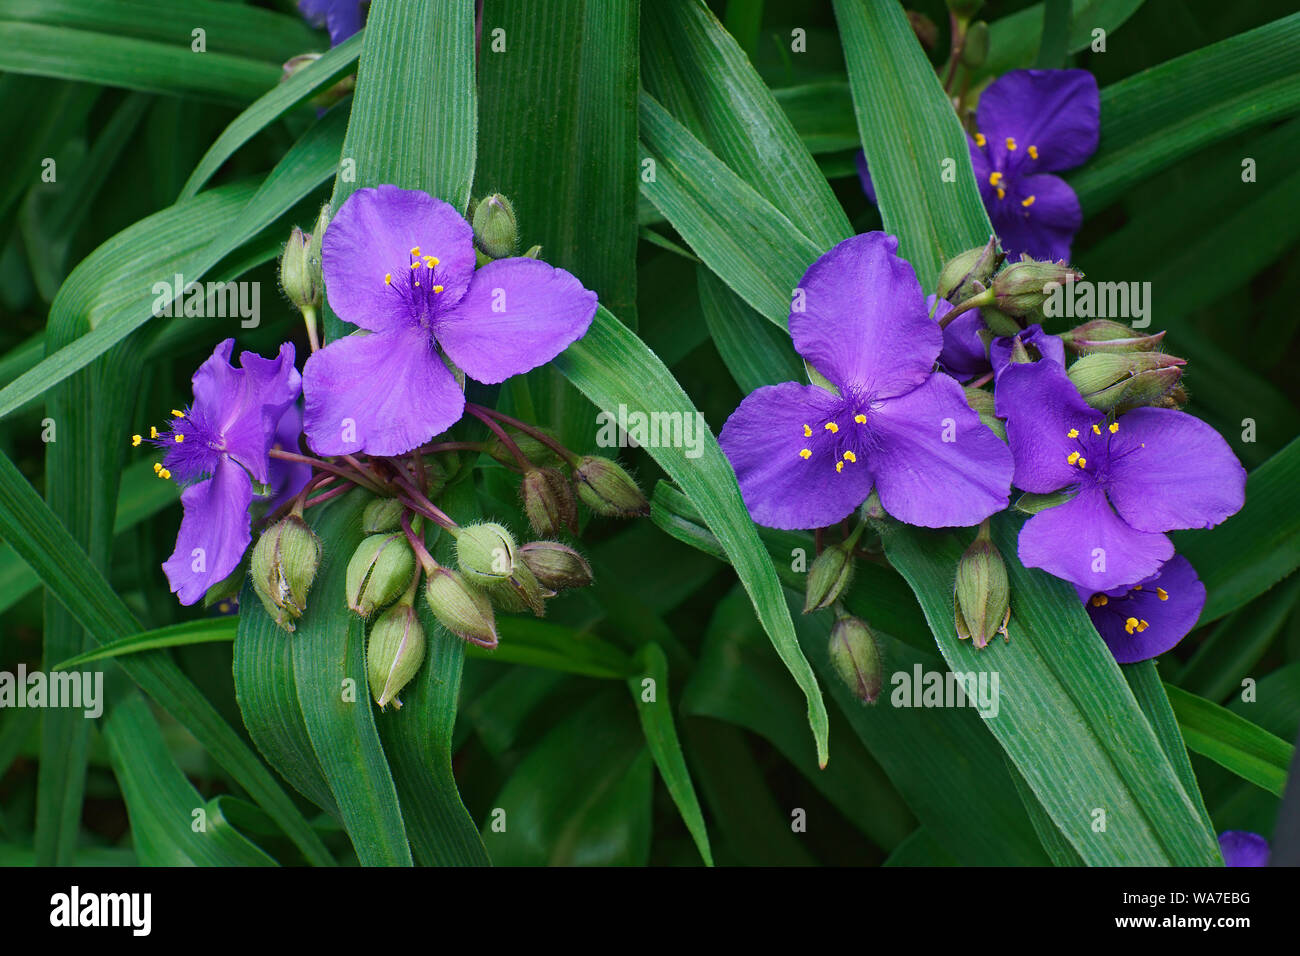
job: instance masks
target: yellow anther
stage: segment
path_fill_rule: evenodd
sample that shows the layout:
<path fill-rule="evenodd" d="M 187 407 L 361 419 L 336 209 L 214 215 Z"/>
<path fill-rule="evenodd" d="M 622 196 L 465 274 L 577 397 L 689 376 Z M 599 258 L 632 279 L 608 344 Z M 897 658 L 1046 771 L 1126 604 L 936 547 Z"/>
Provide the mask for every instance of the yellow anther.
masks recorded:
<path fill-rule="evenodd" d="M 1117 433 L 1119 429 L 1119 425 L 1116 421 L 1116 423 L 1111 423 L 1108 427 L 1108 431 L 1112 434 Z"/>
<path fill-rule="evenodd" d="M 1108 603 L 1108 596 L 1103 593 L 1099 593 L 1092 596 L 1090 603 L 1095 607 L 1105 607 Z"/>
<path fill-rule="evenodd" d="M 420 246 L 413 246 L 410 250 L 410 255 L 416 257 L 420 257 Z"/>
<path fill-rule="evenodd" d="M 440 261 L 436 256 L 428 255 L 422 256 L 427 268 L 432 269 L 440 263 Z"/>
<path fill-rule="evenodd" d="M 803 428 L 804 432 L 804 437 L 812 437 L 812 429 L 808 424 L 804 424 Z"/>
<path fill-rule="evenodd" d="M 1000 187 L 996 189 L 997 195 L 997 199 L 1001 200 L 1005 198 L 1006 193 L 1005 189 Z"/>
<path fill-rule="evenodd" d="M 1080 469 L 1085 469 L 1087 462 L 1087 458 L 1079 457 L 1077 464 Z"/>
<path fill-rule="evenodd" d="M 1131 588 L 1132 591 L 1142 591 L 1143 587 L 1140 585 L 1136 585 Z"/>
<path fill-rule="evenodd" d="M 844 462 L 842 461 L 837 461 L 835 467 L 837 473 L 842 473 Z"/>
<path fill-rule="evenodd" d="M 1134 629 L 1138 627 L 1139 623 L 1138 618 L 1130 617 L 1125 620 L 1125 631 L 1130 635 L 1134 633 Z"/>
<path fill-rule="evenodd" d="M 142 440 L 142 435 L 136 434 L 131 436 L 131 442 L 133 447 L 137 447 L 141 444 Z"/>
<path fill-rule="evenodd" d="M 390 285 L 392 280 L 391 273 L 386 273 L 384 279 L 385 285 Z"/>
<path fill-rule="evenodd" d="M 1078 430 L 1072 427 L 1067 434 L 1067 437 L 1073 439 L 1077 438 L 1079 434 Z"/>
<path fill-rule="evenodd" d="M 850 451 L 846 451 L 843 455 L 843 459 L 851 463 L 856 463 L 856 456 L 854 452 Z"/>
<path fill-rule="evenodd" d="M 171 479 L 171 474 L 169 470 L 163 467 L 158 473 L 159 477 L 165 480 Z"/>
<path fill-rule="evenodd" d="M 984 135 L 976 131 L 974 138 L 977 147 L 984 147 L 987 141 Z"/>
<path fill-rule="evenodd" d="M 1013 151 L 1017 149 L 1017 145 L 1015 139 L 1012 137 L 1006 137 L 1005 142 L 1006 149 L 1009 151 Z"/>
<path fill-rule="evenodd" d="M 173 417 L 182 418 L 184 417 L 184 413 L 180 410 L 172 409 L 171 413 Z"/>
<path fill-rule="evenodd" d="M 1101 434 L 1100 428 L 1098 424 L 1092 425 L 1092 430 L 1094 434 L 1099 435 Z"/>
<path fill-rule="evenodd" d="M 854 416 L 854 421 L 859 424 L 865 424 L 867 420 L 865 414 L 859 413 Z"/>
<path fill-rule="evenodd" d="M 1169 596 L 1167 592 L 1162 588 L 1157 587 L 1156 592 L 1159 600 L 1164 601 L 1168 600 Z"/>
<path fill-rule="evenodd" d="M 810 449 L 804 448 L 799 453 L 800 457 L 806 460 L 810 458 L 812 454 Z"/>
<path fill-rule="evenodd" d="M 1139 633 L 1144 632 L 1149 626 L 1149 622 L 1144 619 L 1140 619 L 1138 623 L 1136 628 Z"/>
<path fill-rule="evenodd" d="M 156 427 L 152 426 L 150 428 L 150 438 L 158 438 L 158 432 Z"/>
<path fill-rule="evenodd" d="M 828 422 L 824 425 L 824 429 L 829 431 L 833 434 L 838 433 L 839 429 L 837 423 L 833 422 Z"/>
<path fill-rule="evenodd" d="M 1029 155 L 1032 159 L 1037 160 L 1039 156 L 1037 148 L 1035 145 L 1030 145 L 1027 150 Z"/>
<path fill-rule="evenodd" d="M 1025 199 L 1021 201 L 1022 207 L 1028 208 L 1034 204 L 1036 198 L 1034 195 L 1030 195 Z"/>
<path fill-rule="evenodd" d="M 419 270 L 421 263 L 417 261 L 410 264 L 410 268 L 413 270 Z"/>
<path fill-rule="evenodd" d="M 419 287 L 420 285 L 418 280 L 419 279 L 415 280 L 413 284 L 415 287 Z"/>
<path fill-rule="evenodd" d="M 162 465 L 156 461 L 153 465 L 153 469 L 156 475 L 162 470 Z"/>
<path fill-rule="evenodd" d="M 440 293 L 444 291 L 444 285 L 433 285 L 432 289 L 434 293 Z"/>
<path fill-rule="evenodd" d="M 1080 453 L 1076 451 L 1071 453 L 1067 458 L 1067 462 L 1072 465 L 1076 464 L 1080 457 Z"/>
<path fill-rule="evenodd" d="M 184 439 L 184 435 L 179 433 L 174 435 L 174 442 L 178 444 L 183 443 Z"/>
<path fill-rule="evenodd" d="M 998 186 L 1003 177 L 1002 171 L 992 171 L 989 176 L 989 183 L 994 186 Z"/>

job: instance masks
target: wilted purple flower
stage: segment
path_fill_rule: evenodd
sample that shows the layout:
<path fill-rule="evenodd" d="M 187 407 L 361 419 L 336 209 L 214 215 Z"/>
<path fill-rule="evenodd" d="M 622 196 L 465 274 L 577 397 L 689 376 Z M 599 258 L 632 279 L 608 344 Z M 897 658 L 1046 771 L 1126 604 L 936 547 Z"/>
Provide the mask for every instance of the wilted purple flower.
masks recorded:
<path fill-rule="evenodd" d="M 1269 864 L 1270 850 L 1268 842 L 1260 835 L 1247 831 L 1225 831 L 1219 835 L 1219 844 L 1225 867 L 1265 867 Z"/>
<path fill-rule="evenodd" d="M 982 92 L 976 112 L 977 132 L 968 139 L 973 169 L 985 208 L 1009 258 L 1013 260 L 1022 252 L 1043 260 L 1069 259 L 1071 241 L 1082 222 L 1082 211 L 1073 188 L 1052 173 L 1082 165 L 1095 151 L 1098 143 L 1100 102 L 1096 79 L 1085 70 L 1016 70 L 1003 75 Z M 859 152 L 855 160 L 863 190 L 871 204 L 878 203 L 864 152 Z"/>
<path fill-rule="evenodd" d="M 972 309 L 963 313 L 943 328 L 943 348 L 938 360 L 941 370 L 963 382 L 994 372 L 998 377 L 1011 360 L 1013 338 L 1018 338 L 1026 347 L 1032 356 L 1050 359 L 1064 365 L 1065 359 L 1064 342 L 1058 337 L 1045 333 L 1039 324 L 1031 325 L 1013 336 L 1000 336 L 992 338 L 986 350 L 981 332 L 988 334 L 979 309 Z M 934 316 L 937 321 L 955 307 L 945 300 L 940 300 Z M 927 298 L 927 307 L 934 308 L 934 295 Z"/>
<path fill-rule="evenodd" d="M 332 46 L 336 46 L 360 30 L 365 21 L 369 6 L 369 0 L 298 0 L 298 7 L 304 18 L 314 26 L 327 28 L 330 35 Z"/>
<path fill-rule="evenodd" d="M 734 469 L 746 504 L 755 521 L 774 528 L 797 529 L 820 528 L 848 517 L 875 487 L 885 510 L 906 523 L 930 527 L 971 526 L 1007 505 L 1011 467 L 1009 451 L 968 406 L 960 384 L 932 368 L 942 346 L 942 332 L 926 311 L 923 293 L 911 265 L 896 255 L 897 239 L 880 231 L 846 239 L 817 260 L 802 278 L 788 322 L 795 347 L 836 390 L 791 382 L 757 389 L 745 398 L 723 427 L 719 440 Z"/>
<path fill-rule="evenodd" d="M 283 344 L 276 358 L 269 360 L 249 351 L 241 352 L 239 369 L 230 365 L 234 339 L 224 340 L 193 376 L 194 403 L 182 411 L 175 411 L 169 427 L 147 440 L 167 450 L 158 472 L 187 487 L 182 496 L 183 516 L 174 553 L 163 565 L 173 591 L 186 606 L 198 602 L 212 585 L 226 578 L 236 567 L 251 541 L 249 508 L 253 497 L 252 480 L 266 485 L 271 481 L 269 453 L 281 418 L 298 397 L 302 380 L 294 365 L 293 344 Z"/>
<path fill-rule="evenodd" d="M 1002 75 L 981 94 L 976 113 L 977 132 L 970 139 L 970 153 L 975 177 L 991 221 L 1009 258 L 1024 253 L 1041 260 L 1069 259 L 1071 241 L 1082 222 L 1082 211 L 1073 188 L 1052 173 L 1082 165 L 1095 151 L 1098 143 L 1100 103 L 1096 79 L 1086 70 L 1018 70 Z"/>
<path fill-rule="evenodd" d="M 425 193 L 386 185 L 355 191 L 335 216 L 324 235 L 322 261 L 328 302 L 340 318 L 370 332 L 343 337 L 310 357 L 304 368 L 305 426 L 309 444 L 318 454 L 398 455 L 418 446 L 461 419 L 465 402 L 463 392 L 438 349 L 471 378 L 490 385 L 548 362 L 586 332 L 597 308 L 596 296 L 571 275 L 534 258 L 501 258 L 477 270 L 471 226 L 448 204 Z"/>
<path fill-rule="evenodd" d="M 1085 588 L 1075 586 L 1093 623 L 1118 663 L 1132 663 L 1151 659 L 1170 650 L 1195 626 L 1205 602 L 1206 591 L 1191 564 L 1183 556 L 1175 555 L 1155 574 L 1134 585 L 1094 593 Z"/>
<path fill-rule="evenodd" d="M 1092 592 L 1107 591 L 1152 577 L 1174 553 L 1165 531 L 1211 527 L 1238 511 L 1244 502 L 1245 472 L 1224 439 L 1210 426 L 1186 413 L 1164 408 L 1138 408 L 1113 421 L 1085 403 L 1059 363 L 1048 360 L 1006 367 L 995 391 L 997 416 L 1006 419 L 1007 437 L 1015 460 L 1014 484 L 1024 491 L 1043 494 L 1065 491 L 1071 496 L 1066 502 L 1039 512 L 1025 523 L 1019 537 L 1019 555 L 1025 566 L 1041 568 Z"/>

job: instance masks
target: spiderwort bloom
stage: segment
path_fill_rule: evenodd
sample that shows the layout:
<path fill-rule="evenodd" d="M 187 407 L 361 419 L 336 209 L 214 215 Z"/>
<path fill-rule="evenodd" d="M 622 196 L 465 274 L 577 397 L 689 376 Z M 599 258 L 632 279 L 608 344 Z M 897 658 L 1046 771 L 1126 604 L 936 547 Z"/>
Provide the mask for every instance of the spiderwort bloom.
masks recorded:
<path fill-rule="evenodd" d="M 1035 259 L 1068 260 L 1073 236 L 1083 221 L 1077 195 L 1055 172 L 1079 166 L 1095 152 L 1098 143 L 1100 103 L 1096 79 L 1086 70 L 1016 70 L 1003 75 L 981 94 L 976 113 L 977 132 L 969 140 L 973 169 L 987 212 L 1009 258 L 1025 252 Z"/>
<path fill-rule="evenodd" d="M 1268 867 L 1270 855 L 1270 846 L 1263 836 L 1247 831 L 1225 831 L 1219 835 L 1219 845 L 1226 867 Z"/>
<path fill-rule="evenodd" d="M 294 346 L 286 342 L 273 360 L 247 351 L 241 353 L 239 369 L 230 364 L 234 339 L 223 341 L 192 377 L 194 402 L 184 410 L 175 410 L 168 430 L 151 429 L 148 443 L 167 450 L 162 463 L 154 465 L 156 473 L 187 487 L 181 496 L 183 515 L 175 550 L 163 567 L 173 591 L 186 606 L 198 602 L 210 587 L 226 578 L 238 564 L 251 541 L 249 507 L 253 498 L 252 480 L 266 485 L 271 479 L 269 454 L 279 422 L 298 397 L 302 380 L 294 365 Z"/>
<path fill-rule="evenodd" d="M 846 239 L 817 260 L 804 275 L 788 322 L 795 347 L 835 390 L 792 382 L 759 388 L 746 397 L 724 425 L 719 441 L 735 470 L 746 506 L 757 523 L 783 529 L 821 528 L 846 518 L 876 488 L 885 511 L 907 523 L 929 527 L 972 526 L 1007 505 L 1012 461 L 1005 445 L 981 423 L 955 379 L 932 371 L 942 345 L 942 332 L 928 314 L 923 293 L 911 265 L 896 255 L 897 238 L 878 231 Z"/>
<path fill-rule="evenodd" d="M 998 378 L 1011 360 L 1013 339 L 1019 339 L 1029 352 L 1065 365 L 1064 342 L 1058 337 L 1045 333 L 1039 324 L 1030 325 L 1013 336 L 993 336 L 986 349 L 984 337 L 990 336 L 979 309 L 971 309 L 959 316 L 943 328 L 943 348 L 938 360 L 941 369 L 963 383 L 993 371 Z M 955 307 L 945 300 L 940 300 L 934 318 L 941 319 Z M 926 302 L 933 309 L 933 295 Z"/>
<path fill-rule="evenodd" d="M 568 273 L 533 258 L 496 259 L 476 271 L 472 227 L 448 204 L 425 193 L 386 185 L 355 191 L 329 224 L 323 242 L 322 262 L 328 302 L 341 319 L 370 332 L 340 338 L 310 357 L 304 368 L 305 427 L 311 449 L 324 456 L 363 452 L 381 456 L 403 454 L 459 421 L 466 401 L 438 349 L 470 378 L 490 385 L 548 362 L 586 332 L 597 308 L 596 297 Z"/>
<path fill-rule="evenodd" d="M 1026 567 L 1039 567 L 1095 594 L 1151 578 L 1174 553 L 1165 531 L 1212 527 L 1242 508 L 1246 473 L 1224 439 L 1215 430 L 1193 416 L 1171 409 L 1142 407 L 1113 420 L 1086 404 L 1057 362 L 1042 361 L 1006 367 L 995 391 L 997 415 L 1006 419 L 1008 440 L 1015 462 L 1014 485 L 1025 491 L 1042 495 L 1066 490 L 1070 500 L 1035 514 L 1020 530 L 1018 552 Z"/>
<path fill-rule="evenodd" d="M 298 7 L 303 17 L 314 26 L 327 28 L 330 35 L 332 46 L 337 46 L 360 30 L 365 21 L 369 6 L 369 0 L 299 0 Z"/>
<path fill-rule="evenodd" d="M 1205 602 L 1206 590 L 1189 561 L 1176 554 L 1155 574 L 1134 585 L 1093 593 L 1087 588 L 1075 587 L 1094 625 L 1118 663 L 1133 663 L 1154 658 L 1173 648 L 1195 625 Z"/>

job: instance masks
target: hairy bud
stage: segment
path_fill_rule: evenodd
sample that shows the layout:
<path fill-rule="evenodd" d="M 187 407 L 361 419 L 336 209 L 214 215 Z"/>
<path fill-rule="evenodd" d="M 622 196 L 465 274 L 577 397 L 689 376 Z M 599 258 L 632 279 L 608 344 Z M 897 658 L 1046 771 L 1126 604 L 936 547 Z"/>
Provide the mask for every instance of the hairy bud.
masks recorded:
<path fill-rule="evenodd" d="M 530 570 L 542 586 L 554 591 L 590 586 L 593 579 L 592 570 L 587 561 L 575 550 L 557 542 L 551 541 L 533 541 L 525 544 L 519 548 L 519 558 Z"/>
<path fill-rule="evenodd" d="M 292 632 L 295 628 L 294 622 L 305 611 L 307 595 L 321 561 L 321 546 L 319 540 L 300 516 L 291 514 L 263 532 L 254 549 L 251 564 L 252 584 L 267 611 L 282 629 Z"/>
<path fill-rule="evenodd" d="M 425 633 L 412 604 L 400 603 L 381 614 L 372 627 L 368 641 L 366 658 L 367 676 L 373 699 L 382 709 L 391 702 L 399 710 L 402 705 L 397 695 L 417 673 L 424 659 L 426 651 Z"/>
<path fill-rule="evenodd" d="M 1010 616 L 1008 579 L 1004 560 L 989 537 L 987 523 L 981 529 L 975 540 L 959 560 L 954 587 L 955 628 L 959 639 L 971 639 L 975 647 L 983 649 L 995 633 L 1006 635 L 1006 627 Z"/>
<path fill-rule="evenodd" d="M 877 639 L 866 623 L 859 618 L 845 615 L 838 617 L 832 629 L 828 649 L 833 668 L 856 699 L 865 704 L 874 703 L 878 698 L 883 682 L 883 663 Z"/>
<path fill-rule="evenodd" d="M 579 499 L 597 514 L 608 517 L 635 517 L 649 514 L 649 503 L 636 484 L 624 469 L 612 460 L 596 456 L 584 456 L 575 467 L 573 476 Z"/>
<path fill-rule="evenodd" d="M 492 605 L 486 596 L 466 580 L 459 572 L 440 566 L 429 574 L 425 588 L 426 599 L 431 610 L 440 623 L 461 638 L 484 647 L 495 648 L 498 642 Z"/>
<path fill-rule="evenodd" d="M 348 604 L 351 610 L 363 617 L 369 617 L 374 611 L 391 603 L 410 586 L 416 570 L 415 556 L 404 534 L 400 531 L 370 535 L 363 540 L 354 553 L 347 568 L 345 585 Z"/>

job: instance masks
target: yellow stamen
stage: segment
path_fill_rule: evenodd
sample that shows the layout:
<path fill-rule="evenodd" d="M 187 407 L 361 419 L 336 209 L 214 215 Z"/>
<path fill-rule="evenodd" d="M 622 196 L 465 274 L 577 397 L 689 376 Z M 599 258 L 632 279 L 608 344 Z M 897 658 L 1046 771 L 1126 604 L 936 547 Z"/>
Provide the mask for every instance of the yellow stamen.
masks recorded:
<path fill-rule="evenodd" d="M 865 414 L 859 413 L 854 416 L 854 421 L 859 424 L 865 424 L 867 420 Z"/>
<path fill-rule="evenodd" d="M 1095 607 L 1105 607 L 1108 603 L 1108 596 L 1103 593 L 1097 593 L 1091 598 L 1090 603 Z"/>
<path fill-rule="evenodd" d="M 133 447 L 137 447 L 141 444 L 142 440 L 142 435 L 136 434 L 132 435 L 131 442 Z"/>
<path fill-rule="evenodd" d="M 1071 453 L 1067 458 L 1067 462 L 1072 465 L 1076 464 L 1080 457 L 1080 453 L 1076 451 Z"/>
<path fill-rule="evenodd" d="M 420 257 L 420 250 L 419 246 L 413 246 L 410 251 L 410 254 L 415 257 Z"/>
<path fill-rule="evenodd" d="M 1006 193 L 1005 189 L 1000 187 L 996 189 L 997 195 L 997 199 L 1001 200 L 1005 198 Z"/>
<path fill-rule="evenodd" d="M 812 429 L 808 424 L 804 424 L 803 428 L 804 430 L 804 437 L 812 437 Z"/>
<path fill-rule="evenodd" d="M 1035 145 L 1030 145 L 1027 150 L 1029 155 L 1032 159 L 1037 160 L 1039 156 L 1037 148 Z"/>
<path fill-rule="evenodd" d="M 183 443 L 184 439 L 184 435 L 179 433 L 174 435 L 174 442 L 178 444 Z"/>
<path fill-rule="evenodd" d="M 842 461 L 837 461 L 835 467 L 837 473 L 842 473 L 844 462 Z"/>
<path fill-rule="evenodd" d="M 974 138 L 976 145 L 981 148 L 985 146 L 987 141 L 984 135 L 976 131 Z"/>
<path fill-rule="evenodd" d="M 834 434 L 838 432 L 839 429 L 837 424 L 834 422 L 827 422 L 824 426 L 825 430 L 827 430 Z"/>
<path fill-rule="evenodd" d="M 1087 458 L 1079 457 L 1077 464 L 1080 469 L 1085 469 L 1087 462 Z"/>
<path fill-rule="evenodd" d="M 1140 591 L 1144 588 L 1140 585 L 1136 585 L 1131 588 L 1131 590 L 1136 591 Z"/>
<path fill-rule="evenodd" d="M 171 474 L 169 470 L 163 467 L 158 473 L 159 477 L 166 480 L 171 478 Z"/>
<path fill-rule="evenodd" d="M 386 273 L 384 279 L 385 285 L 390 285 L 392 280 L 391 273 Z"/>
<path fill-rule="evenodd" d="M 157 438 L 158 436 L 157 428 L 151 425 L 150 430 L 150 438 Z"/>
<path fill-rule="evenodd" d="M 1113 434 L 1117 433 L 1119 429 L 1119 425 L 1116 421 L 1116 423 L 1111 423 L 1108 427 L 1109 433 Z"/>
<path fill-rule="evenodd" d="M 843 459 L 851 463 L 856 463 L 856 457 L 854 452 L 850 451 L 846 451 L 843 455 Z"/>
<path fill-rule="evenodd" d="M 992 171 L 989 176 L 989 182 L 991 185 L 998 186 L 1003 177 L 1002 171 Z"/>
<path fill-rule="evenodd" d="M 1100 435 L 1101 433 L 1099 425 L 1095 424 L 1092 427 L 1093 434 Z"/>
<path fill-rule="evenodd" d="M 1139 633 L 1144 632 L 1149 626 L 1149 622 L 1144 619 L 1140 619 L 1138 623 L 1136 628 Z"/>
<path fill-rule="evenodd" d="M 1007 137 L 1005 140 L 1005 146 L 1008 151 L 1013 151 L 1017 149 L 1017 145 L 1015 139 L 1012 137 Z"/>
<path fill-rule="evenodd" d="M 1125 631 L 1130 635 L 1134 633 L 1134 629 L 1138 627 L 1139 621 L 1133 617 L 1128 617 L 1125 622 Z"/>
<path fill-rule="evenodd" d="M 444 285 L 434 285 L 432 288 L 434 293 L 440 293 L 444 291 Z"/>
<path fill-rule="evenodd" d="M 184 413 L 180 410 L 172 409 L 171 413 L 173 417 L 182 418 L 184 417 Z"/>
<path fill-rule="evenodd" d="M 417 270 L 421 267 L 419 261 L 411 263 L 410 268 L 413 270 Z"/>
<path fill-rule="evenodd" d="M 1077 429 L 1071 428 L 1067 435 L 1068 438 L 1074 439 L 1078 437 L 1079 433 Z"/>
<path fill-rule="evenodd" d="M 810 458 L 812 453 L 810 449 L 804 448 L 799 453 L 800 457 L 806 460 Z"/>
<path fill-rule="evenodd" d="M 1159 600 L 1164 601 L 1168 600 L 1169 596 L 1167 592 L 1162 588 L 1157 587 L 1156 592 Z"/>
<path fill-rule="evenodd" d="M 1032 206 L 1035 201 L 1036 197 L 1034 195 L 1030 195 L 1030 196 L 1023 200 L 1021 202 L 1022 207 L 1028 208 L 1028 207 Z"/>
<path fill-rule="evenodd" d="M 162 470 L 162 464 L 155 462 L 153 465 L 153 469 L 156 475 Z"/>

